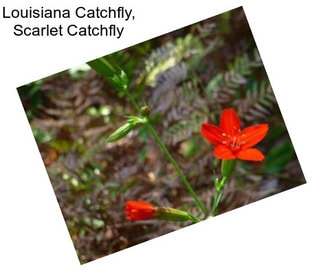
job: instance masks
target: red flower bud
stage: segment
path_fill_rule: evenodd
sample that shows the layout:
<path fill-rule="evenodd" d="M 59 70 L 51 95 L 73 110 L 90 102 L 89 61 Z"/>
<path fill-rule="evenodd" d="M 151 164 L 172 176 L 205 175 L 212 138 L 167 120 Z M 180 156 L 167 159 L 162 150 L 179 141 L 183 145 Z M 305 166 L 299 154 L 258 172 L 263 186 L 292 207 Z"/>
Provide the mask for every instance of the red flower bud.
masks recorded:
<path fill-rule="evenodd" d="M 125 218 L 128 220 L 148 220 L 154 217 L 157 211 L 157 208 L 147 202 L 137 201 L 127 201 L 126 204 L 125 212 L 127 215 Z"/>

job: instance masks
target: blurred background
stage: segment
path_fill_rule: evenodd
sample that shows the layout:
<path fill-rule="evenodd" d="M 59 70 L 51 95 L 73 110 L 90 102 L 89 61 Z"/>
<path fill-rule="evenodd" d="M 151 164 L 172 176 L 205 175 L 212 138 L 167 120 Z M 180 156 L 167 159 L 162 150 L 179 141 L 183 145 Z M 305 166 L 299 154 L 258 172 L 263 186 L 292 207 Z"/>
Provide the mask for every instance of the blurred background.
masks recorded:
<path fill-rule="evenodd" d="M 303 175 L 271 87 L 242 8 L 239 8 L 107 56 L 110 63 L 124 70 L 129 79 L 129 88 L 140 105 L 148 104 L 151 109 L 151 119 L 156 130 L 205 205 L 210 210 L 214 194 L 213 183 L 213 168 L 218 174 L 220 161 L 213 156 L 213 148 L 200 133 L 200 127 L 203 122 L 218 124 L 221 111 L 225 108 L 235 108 L 242 121 L 242 127 L 264 122 L 269 123 L 270 132 L 258 147 L 267 156 L 263 163 L 239 161 L 234 175 L 228 183 L 219 207 L 219 214 L 305 183 Z M 127 136 L 115 143 L 106 143 L 106 137 L 125 122 L 124 115 L 135 114 L 135 110 L 122 91 L 118 91 L 86 64 L 85 64 L 18 88 L 19 93 L 34 135 L 81 263 L 87 262 L 186 226 L 189 222 L 129 221 L 124 220 L 124 203 L 129 200 L 143 200 L 158 206 L 165 206 L 187 210 L 196 216 L 203 217 L 171 165 L 144 127 L 133 130 Z"/>

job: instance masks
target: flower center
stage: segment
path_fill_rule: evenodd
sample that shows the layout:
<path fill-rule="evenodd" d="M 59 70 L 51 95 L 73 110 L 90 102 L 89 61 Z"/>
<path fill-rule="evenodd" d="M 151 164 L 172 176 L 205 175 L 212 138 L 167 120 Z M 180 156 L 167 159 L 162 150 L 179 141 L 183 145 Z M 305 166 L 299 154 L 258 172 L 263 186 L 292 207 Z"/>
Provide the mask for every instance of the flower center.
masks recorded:
<path fill-rule="evenodd" d="M 241 134 L 241 130 L 237 130 L 239 131 L 234 135 L 232 136 L 228 134 L 224 133 L 222 133 L 222 135 L 224 139 L 222 142 L 222 144 L 227 146 L 228 147 L 233 151 L 239 151 L 242 145 L 246 144 L 245 137 L 246 139 L 246 135 L 245 134 Z"/>

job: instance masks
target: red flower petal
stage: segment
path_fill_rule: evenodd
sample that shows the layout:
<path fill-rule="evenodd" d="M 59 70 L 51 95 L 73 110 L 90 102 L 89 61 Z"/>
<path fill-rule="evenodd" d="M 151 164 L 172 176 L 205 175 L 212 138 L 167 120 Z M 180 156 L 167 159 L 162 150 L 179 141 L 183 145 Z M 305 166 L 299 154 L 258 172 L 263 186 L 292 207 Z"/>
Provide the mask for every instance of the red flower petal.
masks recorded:
<path fill-rule="evenodd" d="M 222 133 L 224 132 L 217 126 L 206 123 L 203 123 L 201 127 L 201 132 L 208 141 L 214 145 L 217 145 L 215 146 L 222 144 L 223 138 Z"/>
<path fill-rule="evenodd" d="M 252 148 L 248 149 L 247 149 L 239 151 L 237 155 L 237 158 L 244 160 L 253 161 L 260 161 L 264 160 L 264 156 L 259 150 Z"/>
<path fill-rule="evenodd" d="M 240 129 L 240 120 L 237 114 L 234 109 L 224 109 L 222 112 L 220 122 L 220 128 L 226 133 L 232 136 L 234 136 L 236 132 Z"/>
<path fill-rule="evenodd" d="M 146 220 L 150 219 L 154 216 L 156 212 L 156 208 L 154 206 L 147 202 L 137 201 L 127 201 L 126 204 L 125 212 L 127 215 L 125 218 L 128 220 Z"/>
<path fill-rule="evenodd" d="M 257 124 L 259 125 L 255 125 L 245 128 L 241 133 L 242 142 L 243 141 L 245 141 L 245 145 L 244 143 L 241 147 L 242 150 L 247 149 L 257 144 L 258 143 L 267 135 L 269 127 L 268 124 Z"/>
<path fill-rule="evenodd" d="M 225 160 L 235 159 L 236 158 L 230 149 L 224 146 L 220 145 L 221 146 L 217 146 L 214 151 L 214 156 L 216 156 L 218 158 Z"/>

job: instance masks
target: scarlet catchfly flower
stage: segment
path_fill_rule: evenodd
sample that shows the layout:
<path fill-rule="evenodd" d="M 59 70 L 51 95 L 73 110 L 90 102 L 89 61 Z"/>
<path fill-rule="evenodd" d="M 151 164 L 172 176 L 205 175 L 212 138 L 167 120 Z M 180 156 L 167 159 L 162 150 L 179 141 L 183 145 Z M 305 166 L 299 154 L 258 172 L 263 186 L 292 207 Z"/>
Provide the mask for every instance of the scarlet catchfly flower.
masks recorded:
<path fill-rule="evenodd" d="M 207 123 L 203 123 L 201 127 L 201 132 L 208 141 L 215 146 L 214 156 L 224 160 L 239 159 L 253 161 L 262 161 L 265 157 L 257 148 L 251 148 L 261 141 L 266 135 L 269 128 L 268 124 L 257 124 L 241 130 L 240 125 L 240 120 L 234 109 L 223 109 L 220 120 L 220 125 L 218 126 Z"/>
<path fill-rule="evenodd" d="M 152 218 L 153 218 L 157 211 L 157 208 L 150 204 L 151 203 L 140 201 L 130 201 L 126 202 L 125 212 L 127 215 L 125 218 L 128 220 L 148 220 Z"/>
<path fill-rule="evenodd" d="M 158 207 L 154 206 L 147 202 L 139 201 L 127 201 L 126 204 L 125 212 L 127 215 L 124 219 L 131 220 L 148 220 L 154 218 L 163 220 L 178 221 L 185 221 L 190 220 L 194 222 L 201 221 L 187 212 L 177 209 L 166 207 Z"/>

